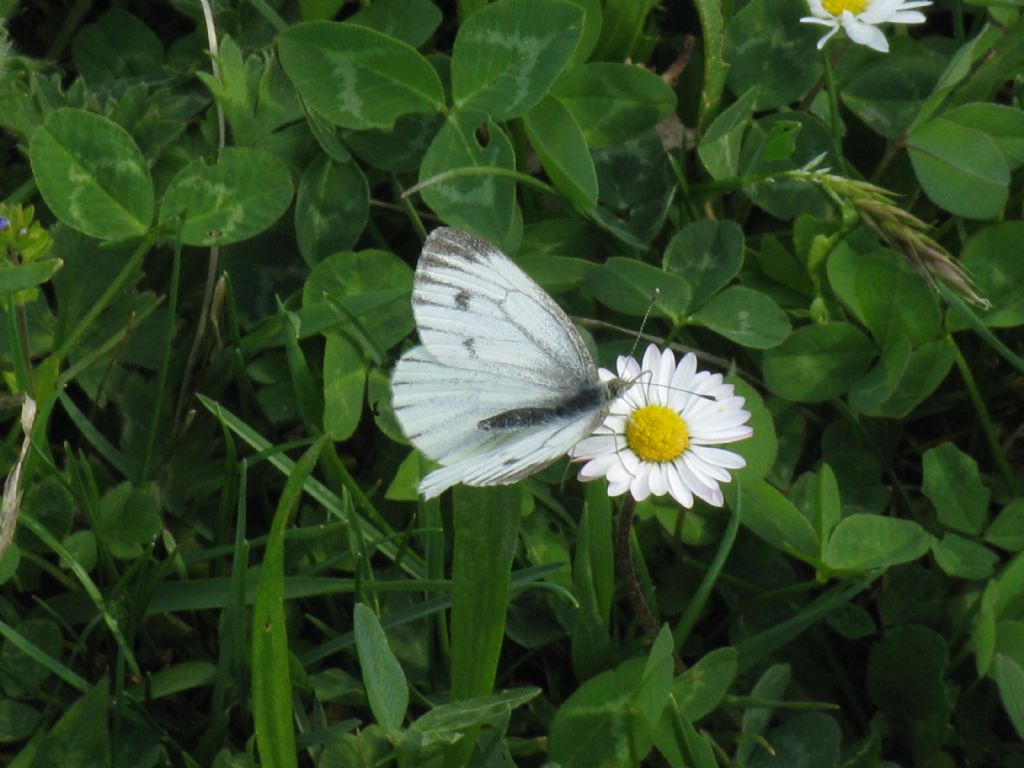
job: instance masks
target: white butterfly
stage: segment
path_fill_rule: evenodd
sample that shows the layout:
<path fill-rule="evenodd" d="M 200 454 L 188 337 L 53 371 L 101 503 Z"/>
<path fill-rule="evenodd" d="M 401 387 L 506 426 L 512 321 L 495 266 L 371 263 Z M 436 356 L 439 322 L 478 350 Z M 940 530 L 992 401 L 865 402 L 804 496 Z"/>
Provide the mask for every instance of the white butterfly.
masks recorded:
<path fill-rule="evenodd" d="M 440 227 L 427 236 L 417 267 L 412 292 L 412 307 L 422 344 L 403 354 L 392 375 L 393 408 L 403 431 L 417 449 L 443 466 L 423 478 L 418 491 L 428 499 L 459 483 L 481 486 L 512 483 L 551 464 L 601 423 L 612 402 L 628 385 L 620 379 L 601 382 L 592 358 L 575 327 L 558 305 L 522 270 L 491 244 L 466 232 Z"/>

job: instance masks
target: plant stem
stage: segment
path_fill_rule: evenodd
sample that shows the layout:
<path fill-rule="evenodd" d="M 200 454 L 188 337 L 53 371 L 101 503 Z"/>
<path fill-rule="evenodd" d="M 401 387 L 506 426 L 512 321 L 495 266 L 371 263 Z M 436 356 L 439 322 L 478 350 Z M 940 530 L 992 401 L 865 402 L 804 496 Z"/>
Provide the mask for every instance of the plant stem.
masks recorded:
<path fill-rule="evenodd" d="M 843 127 L 840 119 L 838 94 L 834 80 L 832 64 L 826 52 L 823 49 L 820 53 L 823 68 L 824 80 L 829 103 L 829 115 L 832 138 L 837 161 L 843 169 L 844 176 L 851 176 L 851 172 L 846 161 L 842 146 Z"/>
<path fill-rule="evenodd" d="M 81 22 L 92 6 L 92 0 L 76 0 L 71 9 L 64 14 L 64 20 L 51 45 L 45 56 L 46 60 L 55 61 L 62 57 L 64 51 L 76 32 Z"/>
<path fill-rule="evenodd" d="M 659 625 L 645 599 L 637 574 L 632 555 L 632 527 L 635 516 L 636 501 L 628 495 L 620 512 L 616 538 L 616 560 L 619 571 L 624 581 L 628 599 L 645 633 L 652 642 L 657 635 Z"/>
<path fill-rule="evenodd" d="M 955 341 L 951 338 L 955 352 L 955 363 L 961 375 L 989 447 L 992 456 L 1013 496 L 1020 495 L 1016 478 L 999 443 L 997 434 L 984 400 L 978 388 L 969 365 L 961 353 Z"/>
<path fill-rule="evenodd" d="M 974 331 L 990 348 L 1002 357 L 1019 371 L 1024 373 L 1024 360 L 1005 345 L 984 323 L 956 293 L 956 292 L 940 280 L 935 280 L 935 286 L 947 303 Z"/>
<path fill-rule="evenodd" d="M 176 242 L 173 258 L 171 280 L 168 297 L 168 315 L 164 349 L 158 374 L 156 396 L 152 411 L 144 453 L 139 475 L 141 481 L 147 481 L 162 407 L 164 403 L 174 335 L 180 278 L 181 256 L 181 243 L 179 238 Z"/>
<path fill-rule="evenodd" d="M 118 295 L 128 282 L 135 274 L 152 243 L 148 239 L 140 243 L 127 262 L 108 287 L 79 323 L 74 328 L 53 355 L 59 362 L 64 360 L 102 313 Z"/>

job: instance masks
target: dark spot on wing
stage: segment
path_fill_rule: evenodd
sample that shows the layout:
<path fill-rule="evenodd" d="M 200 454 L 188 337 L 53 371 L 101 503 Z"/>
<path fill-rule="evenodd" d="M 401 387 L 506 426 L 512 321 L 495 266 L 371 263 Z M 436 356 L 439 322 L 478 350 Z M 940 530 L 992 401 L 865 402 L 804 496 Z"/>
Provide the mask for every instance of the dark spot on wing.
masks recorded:
<path fill-rule="evenodd" d="M 463 288 L 457 292 L 454 298 L 456 308 L 464 311 L 469 308 L 470 300 L 470 295 L 469 291 Z"/>
<path fill-rule="evenodd" d="M 475 348 L 475 340 L 471 337 L 467 337 L 462 340 L 462 344 L 465 349 L 470 356 L 470 357 L 477 358 L 477 351 Z"/>

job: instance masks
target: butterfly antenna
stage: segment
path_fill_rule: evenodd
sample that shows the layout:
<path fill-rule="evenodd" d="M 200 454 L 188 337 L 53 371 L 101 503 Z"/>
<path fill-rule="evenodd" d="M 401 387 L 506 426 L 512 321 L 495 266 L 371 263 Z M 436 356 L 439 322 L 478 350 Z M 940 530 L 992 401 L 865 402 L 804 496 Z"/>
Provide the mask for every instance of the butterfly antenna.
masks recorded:
<path fill-rule="evenodd" d="M 641 340 L 647 322 L 660 296 L 660 289 L 655 287 L 653 295 L 646 309 L 629 355 L 631 357 L 635 357 L 636 350 Z"/>

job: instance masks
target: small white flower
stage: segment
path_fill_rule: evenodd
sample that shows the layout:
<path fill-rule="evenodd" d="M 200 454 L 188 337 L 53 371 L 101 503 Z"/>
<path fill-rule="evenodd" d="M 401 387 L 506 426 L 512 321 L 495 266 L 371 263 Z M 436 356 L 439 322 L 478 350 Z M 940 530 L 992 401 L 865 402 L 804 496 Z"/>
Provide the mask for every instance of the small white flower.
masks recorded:
<path fill-rule="evenodd" d="M 884 23 L 911 24 L 923 23 L 926 19 L 923 13 L 913 10 L 931 5 L 931 0 L 913 0 L 909 3 L 902 0 L 807 0 L 812 16 L 800 18 L 802 22 L 826 26 L 832 29 L 816 43 L 819 50 L 842 27 L 852 41 L 884 53 L 889 49 L 886 37 L 877 26 Z"/>
<path fill-rule="evenodd" d="M 579 480 L 586 481 L 607 477 L 609 495 L 615 496 L 630 492 L 637 501 L 668 493 L 684 507 L 692 507 L 696 496 L 716 507 L 725 502 L 718 483 L 732 480 L 729 471 L 745 467 L 745 460 L 735 453 L 711 446 L 747 438 L 754 432 L 746 423 L 751 414 L 743 408 L 744 398 L 735 395 L 733 385 L 723 383 L 722 375 L 697 370 L 696 356 L 688 352 L 677 367 L 672 350 L 661 351 L 654 345 L 648 346 L 641 367 L 633 357 L 618 357 L 618 378 L 634 382 L 625 393 L 614 401 L 607 417 L 593 435 L 580 441 L 569 453 L 574 461 L 586 462 L 579 471 Z M 615 379 L 615 374 L 601 368 L 601 380 Z"/>

